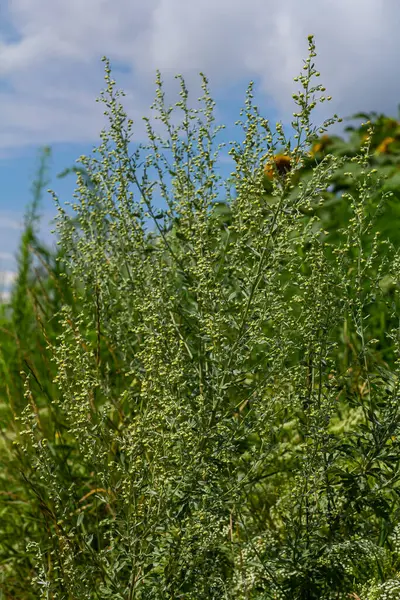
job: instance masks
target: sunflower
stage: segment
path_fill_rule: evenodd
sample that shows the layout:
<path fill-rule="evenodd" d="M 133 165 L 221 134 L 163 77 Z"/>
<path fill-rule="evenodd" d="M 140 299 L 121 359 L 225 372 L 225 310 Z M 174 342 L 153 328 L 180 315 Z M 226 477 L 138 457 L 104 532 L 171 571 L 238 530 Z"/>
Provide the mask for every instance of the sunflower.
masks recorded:
<path fill-rule="evenodd" d="M 384 154 L 389 153 L 388 146 L 394 142 L 396 138 L 390 137 L 386 137 L 379 145 L 376 149 L 376 153 L 379 154 Z"/>
<path fill-rule="evenodd" d="M 399 126 L 399 122 L 397 120 L 388 118 L 390 119 L 385 119 L 384 121 L 386 128 L 394 129 L 398 127 Z"/>
<path fill-rule="evenodd" d="M 274 179 L 276 172 L 277 172 L 279 176 L 284 176 L 290 171 L 292 166 L 291 159 L 288 155 L 284 154 L 278 154 L 274 156 L 272 161 L 268 161 L 264 167 L 264 175 L 270 180 Z"/>
<path fill-rule="evenodd" d="M 324 151 L 332 142 L 330 136 L 325 134 L 313 145 L 310 153 L 312 157 L 313 157 L 320 152 Z"/>

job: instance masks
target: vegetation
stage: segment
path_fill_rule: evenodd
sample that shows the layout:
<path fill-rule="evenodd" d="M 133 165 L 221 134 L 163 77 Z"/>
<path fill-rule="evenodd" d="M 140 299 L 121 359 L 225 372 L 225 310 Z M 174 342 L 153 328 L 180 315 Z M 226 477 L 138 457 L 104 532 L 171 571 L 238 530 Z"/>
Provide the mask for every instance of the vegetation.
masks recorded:
<path fill-rule="evenodd" d="M 197 109 L 190 108 L 184 80 L 180 77 L 179 121 L 165 102 L 159 73 L 154 109 L 169 137 L 164 138 L 147 119 L 148 142 L 129 154 L 133 123 L 125 115 L 107 59 L 105 65 L 106 91 L 101 95 L 110 123 L 92 157 L 80 157 L 75 201 L 67 212 L 55 195 L 59 249 L 55 255 L 41 246 L 35 228 L 45 171 L 42 166 L 20 246 L 18 276 L 9 305 L 0 306 L 0 422 L 2 451 L 0 455 L 0 599 L 241 600 L 386 600 L 400 597 L 399 400 L 400 339 L 399 314 L 399 236 L 395 217 L 398 212 L 400 123 L 376 114 L 360 116 L 368 122 L 352 130 L 348 142 L 325 133 L 337 116 L 314 129 L 309 119 L 314 106 L 325 99 L 323 86 L 313 86 L 315 47 L 311 36 L 292 122 L 296 134 L 293 148 L 278 122 L 276 136 L 253 102 L 253 85 L 249 86 L 239 124 L 244 138 L 229 150 L 237 169 L 224 183 L 216 172 L 220 148 L 206 76 L 202 75 L 203 93 Z M 153 207 L 158 192 L 167 207 L 161 212 Z M 154 232 L 145 227 L 148 217 L 154 220 Z"/>

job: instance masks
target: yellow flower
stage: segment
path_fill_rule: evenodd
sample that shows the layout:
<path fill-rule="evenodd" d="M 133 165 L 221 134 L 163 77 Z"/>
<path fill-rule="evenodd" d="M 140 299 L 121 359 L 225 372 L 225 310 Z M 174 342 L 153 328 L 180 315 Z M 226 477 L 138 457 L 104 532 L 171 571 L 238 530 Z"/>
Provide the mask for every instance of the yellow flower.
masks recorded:
<path fill-rule="evenodd" d="M 278 154 L 274 156 L 272 163 L 271 160 L 267 162 L 264 167 L 264 174 L 267 178 L 271 180 L 275 177 L 276 170 L 280 176 L 282 176 L 289 172 L 291 168 L 291 159 L 289 155 L 283 154 Z"/>
<path fill-rule="evenodd" d="M 332 143 L 332 141 L 328 135 L 324 134 L 320 139 L 320 140 L 315 143 L 312 147 L 311 152 L 311 156 L 316 156 L 314 155 L 324 150 L 328 145 Z"/>
<path fill-rule="evenodd" d="M 399 123 L 397 120 L 393 119 L 388 119 L 384 121 L 387 128 L 397 128 L 399 124 Z"/>
<path fill-rule="evenodd" d="M 386 137 L 376 149 L 376 153 L 379 154 L 384 154 L 389 152 L 388 147 L 391 143 L 395 141 L 396 140 L 392 137 Z"/>

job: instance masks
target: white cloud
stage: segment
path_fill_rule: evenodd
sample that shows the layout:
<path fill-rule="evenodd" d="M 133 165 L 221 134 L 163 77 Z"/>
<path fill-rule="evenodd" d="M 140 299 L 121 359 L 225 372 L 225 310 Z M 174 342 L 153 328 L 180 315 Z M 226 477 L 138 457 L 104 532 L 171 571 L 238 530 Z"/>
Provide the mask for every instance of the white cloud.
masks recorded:
<path fill-rule="evenodd" d="M 8 261 L 9 260 L 13 260 L 14 258 L 13 254 L 9 252 L 1 252 L 0 250 L 0 260 L 4 260 Z"/>
<path fill-rule="evenodd" d="M 0 284 L 1 288 L 8 287 L 13 283 L 16 277 L 16 272 L 12 271 L 0 271 Z"/>
<path fill-rule="evenodd" d="M 12 294 L 8 291 L 1 291 L 0 289 L 0 302 L 7 303 L 5 302 L 9 302 L 11 295 Z"/>
<path fill-rule="evenodd" d="M 307 34 L 314 33 L 317 46 L 316 64 L 321 72 L 321 79 L 334 101 L 320 107 L 313 120 L 317 123 L 337 112 L 344 117 L 356 112 L 374 110 L 390 113 L 396 112 L 400 91 L 400 80 L 395 76 L 400 39 L 397 33 L 400 4 L 394 0 L 288 0 L 284 3 L 268 0 L 199 0 L 192 2 L 185 0 L 71 0 L 14 0 L 9 4 L 7 18 L 14 31 L 11 41 L 6 37 L 7 29 L 0 37 L 0 76 L 5 83 L 0 90 L 0 108 L 3 124 L 0 131 L 0 150 L 32 144 L 97 141 L 104 119 L 101 106 L 94 102 L 104 84 L 101 56 L 108 55 L 116 68 L 113 73 L 118 85 L 128 93 L 125 104 L 130 116 L 137 121 L 138 133 L 142 133 L 141 116 L 147 112 L 154 95 L 155 69 L 160 68 L 168 91 L 176 88 L 172 76 L 182 72 L 194 96 L 199 86 L 198 72 L 202 70 L 209 77 L 213 94 L 220 93 L 239 80 L 257 79 L 265 96 L 257 99 L 258 104 L 273 104 L 281 111 L 280 118 L 289 120 L 294 107 L 290 96 L 297 86 L 292 80 L 299 72 L 307 55 Z M 122 65 L 127 71 L 118 71 Z"/>
<path fill-rule="evenodd" d="M 15 230 L 19 231 L 22 230 L 22 222 L 16 219 L 15 217 L 2 214 L 0 214 L 0 229 L 9 230 Z"/>

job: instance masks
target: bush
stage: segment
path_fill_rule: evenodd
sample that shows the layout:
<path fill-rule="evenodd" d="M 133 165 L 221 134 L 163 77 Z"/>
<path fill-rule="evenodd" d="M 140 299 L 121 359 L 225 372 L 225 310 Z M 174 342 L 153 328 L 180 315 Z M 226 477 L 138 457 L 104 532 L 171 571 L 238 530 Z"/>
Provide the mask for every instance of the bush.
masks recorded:
<path fill-rule="evenodd" d="M 12 410 L 21 393 L 15 387 L 7 400 L 14 436 L 5 435 L 7 480 L 2 482 L 8 495 L 17 491 L 27 513 L 14 525 L 20 539 L 11 544 L 13 505 L 6 503 L 0 541 L 6 597 L 70 599 L 296 599 L 300 600 L 354 598 L 382 600 L 398 586 L 398 491 L 399 437 L 398 382 L 399 359 L 398 294 L 399 251 L 389 237 L 381 240 L 374 226 L 373 202 L 386 203 L 391 191 L 382 191 L 382 178 L 369 164 L 372 126 L 358 153 L 350 158 L 327 153 L 310 169 L 310 148 L 336 117 L 313 129 L 309 117 L 324 88 L 309 85 L 316 73 L 314 41 L 311 35 L 294 122 L 297 144 L 292 150 L 278 123 L 278 137 L 291 168 L 278 168 L 277 149 L 269 124 L 254 106 L 252 84 L 248 88 L 243 122 L 244 142 L 231 144 L 236 170 L 224 186 L 215 169 L 220 151 L 207 79 L 202 75 L 204 93 L 197 110 L 188 107 L 188 94 L 182 77 L 179 103 L 182 120 L 173 126 L 172 107 L 165 107 L 161 78 L 158 73 L 155 109 L 170 138 L 164 139 L 147 119 L 149 143 L 128 154 L 132 128 L 119 99 L 107 60 L 105 74 L 107 89 L 102 96 L 111 123 L 93 157 L 80 157 L 87 177 L 78 172 L 78 187 L 72 216 L 57 202 L 60 253 L 49 271 L 59 286 L 53 312 L 27 320 L 46 343 L 40 367 L 24 369 L 24 407 Z M 334 233 L 326 230 L 325 192 L 347 160 L 357 168 L 349 176 L 352 186 L 340 196 L 349 217 Z M 377 303 L 393 326 L 387 331 L 368 329 L 368 318 Z M 152 205 L 157 186 L 167 209 L 157 212 Z M 372 348 L 392 346 L 386 362 Z M 27 355 L 37 359 L 38 338 L 29 335 L 34 344 Z M 157 233 L 147 230 L 146 219 L 153 218 Z M 348 351 L 350 334 L 356 337 L 357 346 Z M 7 356 L 2 356 L 5 372 L 11 372 Z M 381 283 L 390 279 L 391 293 Z"/>

